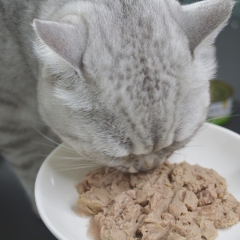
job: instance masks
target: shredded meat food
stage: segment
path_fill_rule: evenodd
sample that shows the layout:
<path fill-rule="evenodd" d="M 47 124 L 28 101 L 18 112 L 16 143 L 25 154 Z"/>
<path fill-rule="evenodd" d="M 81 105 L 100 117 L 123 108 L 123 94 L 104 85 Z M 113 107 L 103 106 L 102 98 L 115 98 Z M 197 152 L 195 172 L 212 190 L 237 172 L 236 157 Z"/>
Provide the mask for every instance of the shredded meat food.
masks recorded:
<path fill-rule="evenodd" d="M 80 195 L 77 204 L 82 213 L 93 215 L 92 224 L 98 229 L 101 240 L 135 240 L 139 239 L 146 240 L 212 240 L 217 237 L 217 228 L 226 228 L 240 222 L 240 204 L 227 190 L 226 181 L 213 170 L 204 168 L 197 165 L 191 165 L 185 162 L 178 164 L 172 164 L 165 162 L 156 169 L 146 173 L 140 173 L 134 174 L 124 173 L 112 168 L 101 168 L 89 174 L 86 179 L 76 187 Z"/>

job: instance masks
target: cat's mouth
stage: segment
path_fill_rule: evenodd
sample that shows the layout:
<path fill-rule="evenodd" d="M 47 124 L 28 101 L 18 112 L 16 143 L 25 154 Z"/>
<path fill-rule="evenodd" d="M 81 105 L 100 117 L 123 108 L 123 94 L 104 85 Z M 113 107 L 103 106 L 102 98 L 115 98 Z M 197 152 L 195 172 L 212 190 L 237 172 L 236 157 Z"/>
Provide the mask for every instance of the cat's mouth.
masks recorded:
<path fill-rule="evenodd" d="M 166 160 L 167 156 L 165 155 L 155 155 L 157 154 L 142 155 L 136 156 L 131 154 L 131 155 L 128 156 L 123 158 L 125 164 L 120 166 L 118 166 L 114 167 L 122 171 L 132 173 L 142 172 L 146 172 L 154 169 L 159 166 L 159 164 L 164 162 Z"/>
<path fill-rule="evenodd" d="M 95 162 L 96 164 L 100 164 L 101 166 L 112 167 L 121 171 L 126 172 L 132 173 L 145 172 L 152 170 L 156 168 L 168 158 L 171 154 L 167 153 L 152 153 L 144 155 L 137 155 L 131 154 L 127 156 L 123 157 L 117 157 L 111 156 L 105 152 L 103 152 L 99 154 L 99 152 L 91 152 L 91 155 L 85 154 L 77 149 L 73 147 L 79 154 L 82 158 L 88 161 L 88 160 L 94 163 Z"/>

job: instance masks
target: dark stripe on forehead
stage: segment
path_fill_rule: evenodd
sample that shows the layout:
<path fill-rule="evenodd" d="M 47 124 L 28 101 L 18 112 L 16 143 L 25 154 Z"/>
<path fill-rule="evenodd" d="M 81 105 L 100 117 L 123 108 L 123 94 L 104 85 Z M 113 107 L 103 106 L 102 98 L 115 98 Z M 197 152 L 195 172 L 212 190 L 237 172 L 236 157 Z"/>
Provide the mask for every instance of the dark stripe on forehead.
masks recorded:
<path fill-rule="evenodd" d="M 21 127 L 17 127 L 13 125 L 9 124 L 10 125 L 0 125 L 0 133 L 13 134 L 26 134 L 26 132 L 32 132 L 33 130 L 33 129 Z"/>
<path fill-rule="evenodd" d="M 136 135 L 139 141 L 144 145 L 145 149 L 148 149 L 149 147 L 147 143 L 149 139 L 149 138 L 143 135 L 139 130 L 139 129 L 143 126 L 144 129 L 146 130 L 148 128 L 144 120 L 143 122 L 142 120 L 142 126 L 137 127 L 137 126 L 134 121 L 133 122 L 126 110 L 122 107 L 121 109 L 121 113 L 125 116 L 125 120 L 132 129 L 132 134 Z M 133 145 L 134 147 L 134 142 Z M 137 116 L 136 117 L 137 119 Z"/>
<path fill-rule="evenodd" d="M 10 107 L 16 109 L 20 107 L 19 103 L 16 102 L 15 99 L 4 98 L 0 96 L 0 103 L 1 107 L 4 106 Z M 14 98 L 13 96 L 12 98 Z"/>
<path fill-rule="evenodd" d="M 34 157 L 34 159 L 29 159 L 29 160 L 22 163 L 17 163 L 19 164 L 12 162 L 11 163 L 11 164 L 14 168 L 19 169 L 29 170 L 34 167 L 35 167 L 36 163 L 36 160 L 39 159 L 39 161 L 42 161 L 42 157 Z"/>
<path fill-rule="evenodd" d="M 3 149 L 13 149 L 25 147 L 32 142 L 32 136 L 23 136 L 21 137 L 16 139 L 12 141 L 8 141 L 7 143 L 1 144 L 0 148 Z"/>
<path fill-rule="evenodd" d="M 0 91 L 0 100 L 4 101 L 8 101 L 14 103 L 12 104 L 17 105 L 19 106 L 25 104 L 24 100 L 24 96 L 18 94 L 18 93 L 16 94 L 13 89 L 7 89 L 3 87 L 5 86 L 1 86 Z"/>

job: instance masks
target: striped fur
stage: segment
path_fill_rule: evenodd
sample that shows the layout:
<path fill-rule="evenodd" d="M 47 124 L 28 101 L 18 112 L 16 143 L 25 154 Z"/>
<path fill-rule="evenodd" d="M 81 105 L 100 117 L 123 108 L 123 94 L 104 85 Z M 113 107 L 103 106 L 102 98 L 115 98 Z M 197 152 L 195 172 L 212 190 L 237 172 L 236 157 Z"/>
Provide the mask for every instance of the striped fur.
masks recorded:
<path fill-rule="evenodd" d="M 100 164 L 113 166 L 122 170 L 131 172 L 144 171 L 156 166 L 176 149 L 182 147 L 188 142 L 205 120 L 209 103 L 208 80 L 213 77 L 216 69 L 215 59 L 206 59 L 206 53 L 217 35 L 227 22 L 234 4 L 233 0 L 207 0 L 187 6 L 182 6 L 175 0 L 48 0 L 0 0 L 0 151 L 10 162 L 21 179 L 33 201 L 33 190 L 36 174 L 43 160 L 61 139 L 73 147 L 79 154 L 81 158 L 89 161 L 98 160 Z"/>

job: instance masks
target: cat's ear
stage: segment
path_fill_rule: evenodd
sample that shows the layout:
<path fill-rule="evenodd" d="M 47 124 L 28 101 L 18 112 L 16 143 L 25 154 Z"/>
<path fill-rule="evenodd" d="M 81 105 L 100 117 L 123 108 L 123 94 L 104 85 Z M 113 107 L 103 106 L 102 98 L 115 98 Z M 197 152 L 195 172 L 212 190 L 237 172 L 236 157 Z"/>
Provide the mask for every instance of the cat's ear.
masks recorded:
<path fill-rule="evenodd" d="M 185 33 L 189 41 L 189 46 L 192 53 L 198 45 L 204 40 L 207 39 L 211 45 L 220 31 L 222 30 L 230 16 L 235 2 L 232 0 L 203 0 L 203 1 L 187 5 L 183 5 L 181 13 L 177 17 L 178 23 Z"/>
<path fill-rule="evenodd" d="M 44 44 L 70 64 L 76 69 L 79 69 L 80 64 L 82 55 L 86 44 L 86 28 L 83 23 L 76 26 L 69 24 L 50 21 L 46 21 L 40 20 L 35 19 L 33 22 L 33 26 L 36 33 L 43 43 Z"/>

